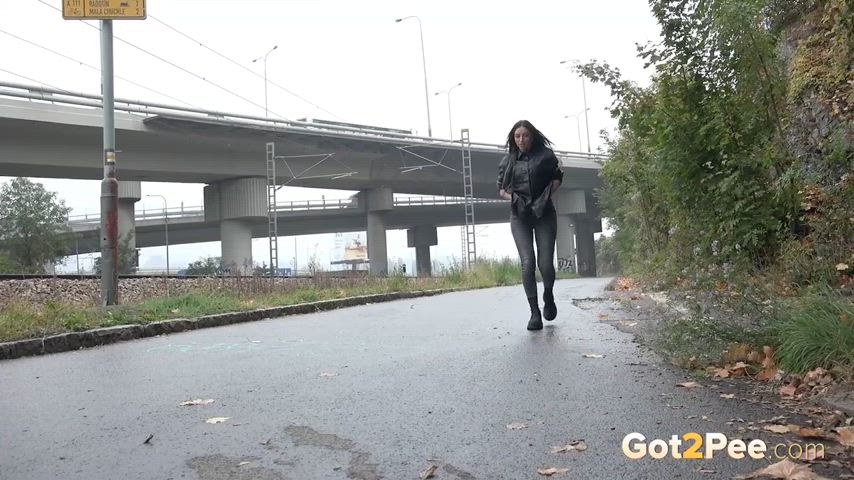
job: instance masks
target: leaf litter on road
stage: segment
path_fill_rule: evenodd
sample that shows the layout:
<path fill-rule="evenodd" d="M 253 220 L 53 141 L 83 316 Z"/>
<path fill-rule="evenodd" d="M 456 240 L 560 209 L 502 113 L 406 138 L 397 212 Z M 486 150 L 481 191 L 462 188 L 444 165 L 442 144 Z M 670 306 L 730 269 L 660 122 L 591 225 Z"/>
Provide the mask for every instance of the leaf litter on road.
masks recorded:
<path fill-rule="evenodd" d="M 330 378 L 338 376 L 338 374 L 333 372 L 323 372 L 319 374 L 319 377 L 324 378 Z"/>
<path fill-rule="evenodd" d="M 419 479 L 422 480 L 430 479 L 435 477 L 435 472 L 437 471 L 438 467 L 439 466 L 433 465 L 429 465 L 425 470 L 420 473 Z"/>
<path fill-rule="evenodd" d="M 211 424 L 216 424 L 223 423 L 231 418 L 232 417 L 213 417 L 206 420 L 206 423 Z"/>
<path fill-rule="evenodd" d="M 787 480 L 831 480 L 817 474 L 811 470 L 809 466 L 798 464 L 787 459 L 785 459 L 779 462 L 745 475 L 736 476 L 735 479 L 740 480 L 747 480 L 765 477 L 767 478 Z"/>
<path fill-rule="evenodd" d="M 581 452 L 587 450 L 587 444 L 582 440 L 574 440 L 563 446 L 556 446 L 552 447 L 552 454 L 567 453 L 573 451 Z"/>
<path fill-rule="evenodd" d="M 547 468 L 541 468 L 537 469 L 537 473 L 542 476 L 546 476 L 563 475 L 570 470 L 567 468 L 562 468 L 551 467 Z"/>
<path fill-rule="evenodd" d="M 185 401 L 180 403 L 179 406 L 187 406 L 208 405 L 214 403 L 214 399 L 193 399 L 195 400 L 191 400 Z"/>
<path fill-rule="evenodd" d="M 685 382 L 679 383 L 675 386 L 682 387 L 687 389 L 696 388 L 701 388 L 704 386 L 703 385 L 697 382 L 693 381 L 688 381 L 690 382 Z"/>
<path fill-rule="evenodd" d="M 582 354 L 582 357 L 587 358 L 604 358 L 604 355 L 600 354 Z"/>

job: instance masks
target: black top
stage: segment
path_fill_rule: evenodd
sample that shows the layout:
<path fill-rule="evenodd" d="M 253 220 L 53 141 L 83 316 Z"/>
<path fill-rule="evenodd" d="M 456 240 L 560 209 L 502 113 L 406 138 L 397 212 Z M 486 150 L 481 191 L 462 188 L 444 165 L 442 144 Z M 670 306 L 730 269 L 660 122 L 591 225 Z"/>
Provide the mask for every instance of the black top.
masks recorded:
<path fill-rule="evenodd" d="M 544 148 L 536 152 L 514 152 L 504 157 L 499 165 L 498 188 L 510 192 L 512 196 L 511 207 L 512 214 L 518 216 L 532 216 L 540 217 L 555 209 L 551 200 L 551 182 L 556 179 L 562 182 L 563 174 L 558 161 L 552 150 L 548 148 Z M 512 161 L 512 168 L 507 167 Z"/>

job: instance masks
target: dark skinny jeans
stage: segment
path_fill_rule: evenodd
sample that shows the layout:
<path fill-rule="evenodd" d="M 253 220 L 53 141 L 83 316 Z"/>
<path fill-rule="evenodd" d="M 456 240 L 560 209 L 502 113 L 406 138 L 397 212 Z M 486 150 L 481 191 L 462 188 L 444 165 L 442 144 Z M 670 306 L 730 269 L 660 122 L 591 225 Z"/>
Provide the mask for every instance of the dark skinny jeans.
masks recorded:
<path fill-rule="evenodd" d="M 537 291 L 535 267 L 538 266 L 546 289 L 552 289 L 555 281 L 554 255 L 557 229 L 556 215 L 555 210 L 546 212 L 540 219 L 532 215 L 521 217 L 512 214 L 510 220 L 511 231 L 521 260 L 523 285 L 527 298 L 537 297 Z M 535 258 L 534 237 L 535 237 L 537 250 Z"/>

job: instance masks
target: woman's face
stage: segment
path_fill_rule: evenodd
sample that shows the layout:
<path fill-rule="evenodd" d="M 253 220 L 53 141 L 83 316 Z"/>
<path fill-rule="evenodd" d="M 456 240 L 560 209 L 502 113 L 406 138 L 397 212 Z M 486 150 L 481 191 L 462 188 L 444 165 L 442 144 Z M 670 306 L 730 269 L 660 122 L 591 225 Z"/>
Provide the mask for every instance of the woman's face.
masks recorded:
<path fill-rule="evenodd" d="M 514 132 L 514 137 L 515 143 L 518 148 L 520 152 L 528 152 L 531 146 L 532 138 L 530 131 L 524 127 L 518 127 Z"/>

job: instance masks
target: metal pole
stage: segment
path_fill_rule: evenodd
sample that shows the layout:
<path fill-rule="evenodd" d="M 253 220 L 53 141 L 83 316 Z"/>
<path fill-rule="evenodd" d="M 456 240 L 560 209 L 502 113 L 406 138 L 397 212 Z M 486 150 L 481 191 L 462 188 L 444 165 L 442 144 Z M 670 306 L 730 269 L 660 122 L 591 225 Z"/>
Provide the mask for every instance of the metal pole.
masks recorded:
<path fill-rule="evenodd" d="M 432 137 L 432 130 L 430 114 L 429 95 L 426 68 L 426 60 L 424 47 L 423 32 L 421 22 L 419 17 L 414 17 L 418 20 L 420 37 L 421 41 L 422 59 L 423 73 L 424 77 L 425 97 L 426 106 L 427 110 L 428 126 L 428 137 Z"/>
<path fill-rule="evenodd" d="M 102 83 L 104 176 L 101 183 L 101 306 L 118 305 L 118 182 L 116 172 L 115 129 L 113 71 L 113 32 L 111 20 L 102 20 L 100 36 Z"/>
<path fill-rule="evenodd" d="M 449 123 L 449 127 L 450 135 L 449 139 L 453 141 L 454 136 L 453 131 L 452 124 L 451 103 L 450 92 L 449 90 L 447 97 L 448 105 Z"/>
<path fill-rule="evenodd" d="M 166 205 L 166 201 L 164 197 L 164 205 L 165 227 L 165 231 L 166 253 L 166 275 L 169 276 L 170 272 L 170 266 L 169 247 L 168 224 L 168 208 Z"/>
<path fill-rule="evenodd" d="M 591 151 L 589 129 L 588 116 L 587 111 L 588 109 L 586 101 L 586 93 L 585 84 L 583 76 L 580 76 L 582 84 L 583 97 L 584 103 L 584 108 L 585 122 L 587 141 L 588 153 L 592 152 Z"/>
<path fill-rule="evenodd" d="M 268 117 L 268 93 L 267 70 L 267 55 L 265 55 L 264 60 L 264 82 L 265 104 L 265 117 Z"/>

